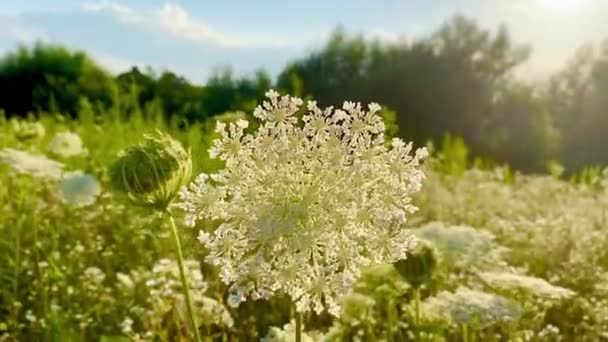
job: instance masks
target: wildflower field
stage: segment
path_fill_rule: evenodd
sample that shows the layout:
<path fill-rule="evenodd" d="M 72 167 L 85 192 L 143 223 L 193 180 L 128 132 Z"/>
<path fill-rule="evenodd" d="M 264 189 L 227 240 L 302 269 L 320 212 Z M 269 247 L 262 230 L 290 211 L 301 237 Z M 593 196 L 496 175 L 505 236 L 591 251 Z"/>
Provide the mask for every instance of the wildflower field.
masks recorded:
<path fill-rule="evenodd" d="M 0 341 L 552 341 L 608 341 L 608 217 L 608 173 L 590 167 L 573 176 L 564 176 L 556 163 L 544 174 L 521 174 L 485 161 L 469 162 L 465 146 L 457 139 L 447 139 L 441 147 L 417 148 L 388 134 L 379 105 L 347 102 L 340 108 L 318 108 L 316 103 L 268 91 L 266 100 L 250 113 L 230 112 L 199 123 L 168 122 L 152 110 L 133 111 L 128 117 L 116 110 L 101 114 L 83 105 L 75 119 L 52 113 L 31 119 L 0 118 Z"/>

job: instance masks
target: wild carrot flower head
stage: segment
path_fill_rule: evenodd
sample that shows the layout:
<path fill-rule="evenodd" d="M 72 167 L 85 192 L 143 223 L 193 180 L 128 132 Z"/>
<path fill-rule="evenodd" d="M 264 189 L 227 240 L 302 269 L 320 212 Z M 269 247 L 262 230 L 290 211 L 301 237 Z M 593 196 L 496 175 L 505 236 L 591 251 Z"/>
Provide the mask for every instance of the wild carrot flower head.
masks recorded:
<path fill-rule="evenodd" d="M 182 186 L 188 182 L 191 176 L 192 165 L 190 153 L 184 149 L 178 141 L 167 135 L 157 131 L 154 135 L 146 135 L 143 143 L 130 147 L 121 153 L 110 169 L 110 177 L 112 186 L 117 190 L 126 194 L 137 204 L 154 207 L 164 210 L 176 196 Z"/>
<path fill-rule="evenodd" d="M 283 96 L 272 90 L 265 95 L 269 98 L 253 112 L 262 123 L 254 135 L 245 133 L 248 123 L 245 119 L 229 124 L 217 123 L 217 131 L 221 134 L 210 150 L 211 155 L 225 161 L 225 168 L 214 174 L 201 174 L 181 195 L 181 205 L 192 224 L 199 219 L 215 220 L 220 226 L 212 233 L 200 231 L 199 239 L 209 251 L 207 261 L 219 267 L 222 280 L 231 286 L 233 301 L 237 303 L 247 297 L 266 298 L 278 291 L 286 292 L 296 303 L 298 311 L 309 311 L 339 313 L 339 299 L 358 276 L 361 268 L 371 263 L 392 262 L 402 258 L 415 242 L 402 226 L 408 214 L 418 209 L 411 203 L 411 195 L 420 189 L 423 176 L 419 163 L 426 155 L 426 150 L 420 148 L 412 155 L 412 145 L 393 138 L 390 148 L 385 145 L 382 120 L 377 114 L 381 107 L 371 103 L 366 111 L 359 103 L 345 102 L 341 109 L 329 108 L 322 110 L 311 100 L 300 121 L 296 115 L 304 101 L 298 98 Z"/>
<path fill-rule="evenodd" d="M 58 186 L 59 194 L 63 202 L 76 207 L 88 206 L 94 203 L 101 190 L 100 184 L 94 176 L 85 173 L 81 171 L 72 171 L 64 174 L 62 179 Z"/>
<path fill-rule="evenodd" d="M 482 272 L 479 274 L 482 279 L 492 287 L 499 289 L 510 291 L 521 291 L 532 295 L 549 299 L 564 299 L 572 296 L 576 293 L 568 289 L 558 286 L 552 285 L 544 279 L 510 272 Z"/>
<path fill-rule="evenodd" d="M 516 321 L 521 315 L 521 307 L 516 303 L 502 296 L 463 287 L 458 287 L 455 292 L 442 291 L 435 296 L 427 299 L 423 305 L 425 311 L 434 315 L 443 316 L 449 320 L 456 324 L 476 324 L 481 327 L 485 327 L 500 322 Z"/>
<path fill-rule="evenodd" d="M 8 148 L 0 150 L 0 164 L 5 164 L 19 174 L 24 174 L 39 178 L 46 179 L 56 180 L 60 178 L 63 172 L 63 164 L 54 160 L 48 158 L 42 155 L 31 154 L 31 153 L 25 151 Z"/>
<path fill-rule="evenodd" d="M 48 145 L 48 149 L 52 154 L 57 156 L 67 158 L 83 154 L 87 151 L 83 146 L 82 140 L 78 134 L 71 132 L 61 132 L 56 134 L 51 140 Z"/>

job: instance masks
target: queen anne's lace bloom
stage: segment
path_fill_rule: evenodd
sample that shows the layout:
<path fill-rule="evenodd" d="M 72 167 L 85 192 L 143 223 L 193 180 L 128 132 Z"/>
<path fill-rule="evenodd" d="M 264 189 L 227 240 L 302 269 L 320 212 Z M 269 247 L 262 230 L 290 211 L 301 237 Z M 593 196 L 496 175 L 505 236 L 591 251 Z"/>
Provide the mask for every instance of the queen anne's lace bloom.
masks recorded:
<path fill-rule="evenodd" d="M 176 310 L 181 320 L 187 321 L 187 312 L 185 300 L 182 294 L 182 285 L 179 279 L 179 271 L 178 264 L 175 260 L 165 259 L 161 259 L 154 266 L 151 272 L 143 276 L 148 279 L 144 282 L 149 290 L 148 300 L 151 305 L 152 309 L 146 313 L 147 324 L 153 325 L 154 322 L 161 321 L 166 314 L 172 310 Z M 201 324 L 206 325 L 210 325 L 215 324 L 229 327 L 233 325 L 233 320 L 228 311 L 221 303 L 205 295 L 208 285 L 204 280 L 200 268 L 200 262 L 188 259 L 184 261 L 186 271 L 185 274 L 188 281 L 188 285 L 193 296 L 194 310 L 197 316 L 201 318 Z"/>
<path fill-rule="evenodd" d="M 568 289 L 558 286 L 553 285 L 541 278 L 534 277 L 508 272 L 483 272 L 479 274 L 481 278 L 491 286 L 494 287 L 506 290 L 516 290 L 523 291 L 536 296 L 552 299 L 562 299 L 570 297 L 574 295 L 574 292 Z"/>
<path fill-rule="evenodd" d="M 442 291 L 435 296 L 428 299 L 423 305 L 424 311 L 432 315 L 443 316 L 456 324 L 477 324 L 482 327 L 488 326 L 500 322 L 516 321 L 521 315 L 521 309 L 518 304 L 502 296 L 471 289 L 464 287 L 460 287 L 453 292 Z"/>
<path fill-rule="evenodd" d="M 20 174 L 24 174 L 39 178 L 55 180 L 60 178 L 62 174 L 63 164 L 54 160 L 48 158 L 42 155 L 36 155 L 25 151 L 8 148 L 0 150 L 0 164 L 5 164 L 12 168 L 16 172 Z"/>
<path fill-rule="evenodd" d="M 424 176 L 419 166 L 427 151 L 421 148 L 411 155 L 412 145 L 393 138 L 390 148 L 386 147 L 383 133 L 384 125 L 377 113 L 380 107 L 372 103 L 366 112 L 359 103 L 345 102 L 342 109 L 319 109 L 315 103 L 310 101 L 300 123 L 296 115 L 303 100 L 269 91 L 265 102 L 253 112 L 262 123 L 255 134 L 244 133 L 249 123 L 243 119 L 228 125 L 218 122 L 217 130 L 221 135 L 210 150 L 210 155 L 225 161 L 226 167 L 214 175 L 201 174 L 181 195 L 181 204 L 192 224 L 198 219 L 218 220 L 219 226 L 213 233 L 200 232 L 199 239 L 209 251 L 207 261 L 219 267 L 222 280 L 231 286 L 232 294 L 229 300 L 238 302 L 248 297 L 267 298 L 277 291 L 285 291 L 296 303 L 299 311 L 326 310 L 337 315 L 339 310 L 338 300 L 358 277 L 361 267 L 371 263 L 392 262 L 404 257 L 413 244 L 410 233 L 402 228 L 406 215 L 418 209 L 411 203 L 411 195 L 419 190 Z"/>
<path fill-rule="evenodd" d="M 294 321 L 292 320 L 281 328 L 271 326 L 266 336 L 261 338 L 259 342 L 290 342 L 295 341 L 296 325 Z M 302 332 L 302 337 L 301 335 L 302 342 L 310 342 L 325 341 L 324 336 L 317 332 Z"/>
<path fill-rule="evenodd" d="M 74 171 L 65 173 L 61 181 L 58 185 L 58 189 L 61 199 L 66 203 L 76 207 L 88 206 L 94 203 L 101 190 L 100 184 L 94 176 L 85 173 L 81 171 Z"/>
<path fill-rule="evenodd" d="M 67 158 L 83 154 L 86 152 L 81 139 L 79 135 L 75 133 L 69 132 L 61 132 L 56 134 L 51 140 L 48 145 L 48 150 L 54 155 Z"/>

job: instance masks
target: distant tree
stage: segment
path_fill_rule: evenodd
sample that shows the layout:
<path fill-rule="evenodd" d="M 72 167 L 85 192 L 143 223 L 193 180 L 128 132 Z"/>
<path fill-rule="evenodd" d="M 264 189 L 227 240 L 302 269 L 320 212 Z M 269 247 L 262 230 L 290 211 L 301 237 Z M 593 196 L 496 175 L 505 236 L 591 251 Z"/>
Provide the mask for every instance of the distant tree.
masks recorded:
<path fill-rule="evenodd" d="M 369 60 L 369 47 L 360 35 L 349 39 L 340 28 L 332 36 L 324 48 L 288 66 L 279 76 L 277 83 L 278 87 L 290 93 L 303 93 L 303 95 L 312 95 L 321 105 L 332 105 L 341 104 L 341 101 L 360 99 L 357 95 L 365 96 L 366 75 L 366 64 Z"/>
<path fill-rule="evenodd" d="M 474 21 L 461 16 L 455 16 L 428 38 L 412 42 L 404 41 L 388 44 L 377 41 L 366 41 L 360 36 L 349 38 L 341 30 L 337 30 L 324 48 L 288 65 L 278 77 L 278 87 L 289 92 L 297 91 L 305 95 L 311 95 L 323 105 L 341 105 L 343 100 L 354 99 L 364 102 L 376 101 L 396 111 L 400 136 L 423 144 L 430 139 L 438 144 L 448 132 L 463 137 L 474 153 L 491 153 L 483 131 L 494 110 L 503 111 L 495 102 L 500 90 L 511 78 L 511 71 L 527 58 L 530 49 L 513 45 L 505 27 L 501 26 L 495 34 L 480 29 Z"/>
<path fill-rule="evenodd" d="M 138 94 L 138 99 L 141 105 L 142 104 L 152 101 L 155 96 L 156 77 L 151 69 L 147 69 L 146 72 L 141 72 L 138 67 L 134 66 L 128 71 L 120 74 L 115 77 L 116 81 L 121 93 L 128 92 L 134 92 Z"/>
<path fill-rule="evenodd" d="M 112 106 L 117 93 L 117 89 L 111 76 L 98 66 L 83 52 L 71 52 L 64 48 L 57 46 L 38 43 L 32 48 L 21 47 L 16 52 L 7 54 L 4 58 L 0 59 L 0 108 L 4 108 L 8 114 L 24 115 L 31 111 L 42 110 L 49 110 L 51 106 L 55 106 L 57 110 L 74 115 L 78 106 L 79 98 L 84 97 L 93 103 L 106 107 Z"/>
<path fill-rule="evenodd" d="M 516 83 L 505 87 L 497 97 L 490 115 L 484 122 L 480 137 L 485 143 L 486 155 L 492 156 L 493 161 L 503 163 L 508 162 L 512 167 L 524 171 L 536 171 L 543 170 L 547 162 L 555 157 L 558 146 L 558 133 L 549 113 L 541 98 L 535 94 L 534 88 L 520 83 Z"/>
<path fill-rule="evenodd" d="M 202 106 L 201 99 L 204 93 L 204 88 L 190 83 L 184 78 L 177 75 L 169 71 L 165 71 L 156 82 L 154 95 L 162 101 L 163 107 L 166 115 L 171 116 L 178 116 L 188 120 L 204 119 L 204 110 Z"/>
<path fill-rule="evenodd" d="M 605 131 L 608 126 L 608 101 L 606 95 L 608 91 L 608 46 L 598 52 L 590 46 L 580 48 L 564 69 L 552 77 L 546 91 L 545 98 L 548 107 L 560 135 L 560 159 L 565 165 L 567 170 L 572 171 L 578 170 L 585 166 L 599 164 L 604 165 L 608 164 L 608 156 L 605 152 L 605 147 L 608 142 L 608 136 Z"/>
<path fill-rule="evenodd" d="M 225 70 L 212 76 L 204 87 L 204 93 L 202 97 L 202 107 L 207 116 L 221 114 L 226 112 L 243 110 L 248 111 L 252 110 L 263 97 L 265 92 L 272 87 L 272 80 L 266 72 L 262 71 L 258 71 L 253 78 L 248 78 L 234 79 L 230 70 Z"/>

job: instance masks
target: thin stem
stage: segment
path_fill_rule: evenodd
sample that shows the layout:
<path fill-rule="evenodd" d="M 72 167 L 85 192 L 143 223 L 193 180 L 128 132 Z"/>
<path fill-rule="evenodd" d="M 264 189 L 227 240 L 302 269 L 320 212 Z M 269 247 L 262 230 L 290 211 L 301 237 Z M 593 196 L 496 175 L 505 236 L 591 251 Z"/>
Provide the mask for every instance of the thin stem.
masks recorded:
<path fill-rule="evenodd" d="M 297 342 L 301 342 L 302 338 L 301 339 L 302 327 L 302 315 L 300 312 L 296 312 L 296 321 L 295 340 Z"/>
<path fill-rule="evenodd" d="M 394 319 L 393 314 L 394 310 L 393 305 L 393 300 L 391 299 L 387 301 L 387 342 L 393 342 L 393 325 L 394 327 L 393 320 Z"/>
<path fill-rule="evenodd" d="M 172 231 L 172 233 L 175 244 L 177 255 L 178 264 L 180 272 L 180 276 L 181 280 L 187 308 L 190 318 L 193 331 L 194 331 L 195 339 L 198 342 L 202 342 L 196 318 L 194 312 L 188 284 L 185 273 L 183 253 L 182 252 L 181 244 L 175 223 L 174 219 L 169 210 L 167 210 Z"/>
<path fill-rule="evenodd" d="M 420 289 L 419 287 L 415 287 L 413 292 L 414 298 L 415 321 L 416 331 L 416 336 L 417 340 L 420 340 Z"/>
<path fill-rule="evenodd" d="M 467 324 L 462 324 L 462 341 L 464 342 L 468 342 L 468 328 Z"/>
<path fill-rule="evenodd" d="M 420 290 L 417 286 L 414 290 L 414 296 L 415 316 L 415 323 L 417 327 L 418 328 L 419 328 L 420 322 Z"/>

